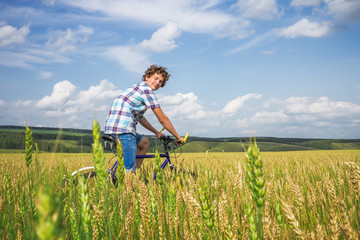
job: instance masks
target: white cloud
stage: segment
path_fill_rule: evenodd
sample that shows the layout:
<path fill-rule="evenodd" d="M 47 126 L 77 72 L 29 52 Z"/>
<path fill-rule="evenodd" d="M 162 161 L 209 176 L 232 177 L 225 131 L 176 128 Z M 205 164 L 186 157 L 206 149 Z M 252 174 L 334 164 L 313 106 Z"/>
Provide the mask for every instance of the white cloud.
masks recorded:
<path fill-rule="evenodd" d="M 242 134 L 247 134 L 251 133 L 257 135 L 265 136 L 306 137 L 315 137 L 340 138 L 346 136 L 347 138 L 351 137 L 358 138 L 358 132 L 357 130 L 360 126 L 360 105 L 342 101 L 332 101 L 326 97 L 315 98 L 307 97 L 292 97 L 284 100 L 278 99 L 268 99 L 263 103 L 263 107 L 260 111 L 254 112 L 252 116 L 248 114 L 244 117 L 237 118 L 234 125 L 232 125 L 233 131 Z M 234 114 L 234 119 L 238 116 Z"/>
<path fill-rule="evenodd" d="M 160 104 L 164 112 L 174 124 L 179 131 L 188 132 L 188 131 L 195 135 L 199 134 L 206 135 L 217 134 L 223 136 L 228 136 L 237 133 L 238 126 L 234 126 L 238 116 L 244 116 L 245 114 L 241 109 L 249 108 L 245 102 L 251 99 L 256 99 L 261 96 L 258 94 L 248 94 L 244 96 L 240 96 L 226 103 L 224 107 L 219 109 L 215 109 L 213 108 L 209 110 L 205 109 L 203 105 L 196 95 L 192 92 L 188 93 L 177 93 L 176 95 L 168 96 L 158 96 Z M 152 123 L 157 124 L 157 121 L 153 114 L 148 114 L 148 118 Z"/>
<path fill-rule="evenodd" d="M 145 40 L 139 44 L 139 47 L 143 49 L 152 51 L 157 52 L 164 52 L 169 51 L 175 48 L 176 46 L 174 39 L 178 38 L 181 34 L 181 32 L 176 23 L 172 22 L 168 22 L 165 26 L 157 30 L 157 31 L 153 33 L 151 39 L 149 40 Z"/>
<path fill-rule="evenodd" d="M 103 81 L 102 79 L 99 85 L 91 86 L 86 90 L 82 90 L 77 94 L 75 98 L 68 101 L 65 105 L 66 106 L 70 106 L 72 107 L 77 106 L 79 109 L 79 111 L 89 110 L 95 107 L 96 107 L 97 102 L 101 102 L 103 100 L 112 99 L 116 97 L 119 93 L 119 90 L 115 90 L 116 88 L 114 84 L 105 79 Z"/>
<path fill-rule="evenodd" d="M 340 28 L 336 26 L 329 22 L 324 22 L 320 23 L 316 22 L 310 22 L 307 18 L 303 18 L 293 25 L 280 30 L 279 35 L 288 38 L 309 37 L 314 38 L 318 38 L 330 35 L 336 32 L 340 31 Z"/>
<path fill-rule="evenodd" d="M 26 36 L 30 33 L 30 29 L 28 24 L 18 29 L 15 27 L 9 25 L 5 25 L 5 23 L 1 21 L 0 26 L 0 47 L 3 47 L 11 45 L 25 42 L 25 40 Z"/>
<path fill-rule="evenodd" d="M 44 63 L 47 61 L 46 60 L 40 57 L 29 54 L 10 52 L 4 51 L 0 51 L 0 64 L 4 66 L 11 67 L 15 67 L 30 68 L 33 66 L 29 63 Z"/>
<path fill-rule="evenodd" d="M 0 99 L 0 106 L 1 106 L 5 105 L 5 101 Z"/>
<path fill-rule="evenodd" d="M 111 59 L 116 61 L 123 66 L 128 70 L 134 72 L 142 72 L 146 67 L 150 65 L 150 60 L 149 60 L 151 52 L 164 52 L 172 50 L 176 47 L 175 40 L 177 38 L 180 36 L 181 32 L 176 23 L 172 22 L 168 22 L 165 26 L 160 28 L 152 34 L 152 36 L 149 40 L 145 40 L 138 44 L 134 44 L 132 43 L 126 46 L 119 46 L 110 48 L 105 52 L 105 56 Z"/>
<path fill-rule="evenodd" d="M 237 9 L 242 15 L 242 16 L 247 18 L 262 19 L 272 19 L 277 16 L 279 15 L 277 5 L 275 0 L 238 0 L 237 3 L 232 6 L 232 7 Z"/>
<path fill-rule="evenodd" d="M 316 122 L 314 125 L 318 127 L 335 127 L 339 125 L 337 124 L 335 124 L 330 122 L 322 121 L 318 121 L 320 122 Z"/>
<path fill-rule="evenodd" d="M 319 118 L 329 118 L 342 117 L 355 114 L 360 114 L 360 106 L 352 103 L 341 101 L 335 102 L 331 101 L 326 97 L 322 97 L 315 99 L 308 97 L 294 97 L 286 100 L 286 110 L 289 114 L 306 115 L 310 115 Z"/>
<path fill-rule="evenodd" d="M 0 114 L 0 118 L 1 124 L 9 124 L 24 125 L 24 119 L 30 125 L 34 126 L 38 125 L 54 127 L 86 128 L 89 129 L 94 118 L 100 121 L 104 121 L 114 97 L 120 93 L 113 84 L 107 80 L 102 80 L 98 84 L 91 86 L 87 89 L 81 89 L 69 81 L 65 80 L 55 84 L 52 92 L 42 98 L 38 101 L 34 100 L 30 100 L 11 102 L 5 104 L 0 108 L 7 114 Z"/>
<path fill-rule="evenodd" d="M 29 47 L 20 52 L 10 51 L 0 51 L 0 65 L 11 67 L 34 68 L 34 64 L 68 63 L 72 61 L 63 54 L 75 51 L 77 43 L 83 43 L 87 41 L 89 37 L 93 32 L 94 29 L 80 25 L 76 30 L 68 29 L 65 31 L 54 31 L 49 33 L 49 41 L 46 43 L 47 49 L 42 45 L 34 44 L 30 44 Z M 13 27 L 9 26 L 2 26 L 5 22 L 0 22 L 0 46 L 7 46 L 16 43 L 20 43 L 25 41 L 25 37 L 30 31 L 28 26 L 25 26 L 17 30 Z M 39 78 L 48 78 L 48 75 L 40 73 Z"/>
<path fill-rule="evenodd" d="M 353 23 L 354 23 L 360 20 L 360 1 L 356 0 L 324 0 L 324 1 L 328 6 L 328 10 L 329 14 L 334 15 L 335 19 L 342 21 Z"/>
<path fill-rule="evenodd" d="M 309 97 L 292 97 L 284 100 L 274 99 L 270 99 L 265 102 L 263 106 L 266 111 L 254 114 L 253 119 L 258 119 L 259 116 L 264 116 L 265 123 L 281 123 L 287 125 L 293 125 L 298 126 L 305 125 L 309 128 L 319 126 L 329 126 L 323 123 L 330 123 L 334 126 L 343 127 L 349 126 L 354 124 L 353 119 L 360 119 L 360 105 L 342 101 L 332 101 L 326 97 L 315 98 Z M 272 117 L 271 114 L 275 114 Z"/>
<path fill-rule="evenodd" d="M 215 10 L 214 6 L 223 2 L 219 1 L 208 0 L 200 1 L 175 1 L 159 0 L 155 1 L 129 0 L 124 0 L 120 1 L 114 0 L 105 0 L 101 1 L 93 0 L 62 0 L 67 4 L 73 6 L 78 7 L 87 11 L 95 12 L 100 12 L 116 20 L 127 20 L 140 22 L 157 26 L 166 24 L 169 20 L 178 24 L 181 29 L 188 32 L 213 34 L 217 36 L 222 36 L 239 38 L 247 35 L 244 30 L 250 25 L 245 19 L 241 19 L 237 16 L 233 16 L 220 10 Z"/>
<path fill-rule="evenodd" d="M 228 102 L 222 110 L 222 112 L 226 114 L 233 115 L 240 109 L 242 108 L 245 102 L 251 99 L 257 99 L 261 98 L 261 95 L 259 94 L 253 94 L 251 93 L 244 96 L 238 97 Z"/>
<path fill-rule="evenodd" d="M 184 94 L 185 93 L 178 93 L 172 96 L 159 96 L 160 105 L 164 108 L 166 113 L 171 117 L 179 119 L 188 119 L 204 120 L 206 119 L 208 123 L 212 121 L 217 123 L 224 119 L 234 115 L 241 109 L 244 107 L 244 103 L 252 99 L 258 99 L 262 96 L 259 94 L 252 94 L 252 93 L 242 96 L 240 96 L 232 100 L 225 104 L 223 108 L 219 110 L 212 110 L 208 111 L 204 109 L 202 105 L 198 102 L 198 97 L 192 92 Z"/>
<path fill-rule="evenodd" d="M 328 15 L 334 16 L 335 20 L 342 21 L 350 23 L 354 23 L 360 20 L 360 1 L 354 0 L 292 0 L 290 6 L 297 7 L 316 7 L 312 10 L 319 11 L 325 11 Z M 320 6 L 323 4 L 325 6 Z"/>
<path fill-rule="evenodd" d="M 43 4 L 47 6 L 54 6 L 55 4 L 55 0 L 43 0 Z"/>
<path fill-rule="evenodd" d="M 130 45 L 128 46 L 121 46 L 109 48 L 105 53 L 105 56 L 117 62 L 129 71 L 140 73 L 138 72 L 143 72 L 146 67 L 150 65 L 149 56 L 145 53 L 141 51 L 140 52 L 138 48 L 135 44 L 134 46 Z"/>
<path fill-rule="evenodd" d="M 275 51 L 273 50 L 264 50 L 259 52 L 262 54 L 265 55 L 270 55 L 274 54 Z"/>
<path fill-rule="evenodd" d="M 322 0 L 292 0 L 290 6 L 301 7 L 315 6 L 319 6 Z"/>
<path fill-rule="evenodd" d="M 70 63 L 71 61 L 70 59 L 58 53 L 51 51 L 46 50 L 41 47 L 38 49 L 32 49 L 25 51 L 21 53 L 6 51 L 0 51 L 0 65 L 11 67 L 17 67 L 26 68 L 30 69 L 33 68 L 33 64 L 39 64 L 62 63 Z"/>
<path fill-rule="evenodd" d="M 15 101 L 15 106 L 18 107 L 28 107 L 34 104 L 34 101 L 32 100 L 20 100 L 16 102 Z"/>
<path fill-rule="evenodd" d="M 65 80 L 55 84 L 53 88 L 53 91 L 50 96 L 48 95 L 43 98 L 37 103 L 37 107 L 42 108 L 57 109 L 61 107 L 68 99 L 72 95 L 76 88 L 70 81 Z"/>
<path fill-rule="evenodd" d="M 119 90 L 116 90 L 114 84 L 105 79 L 98 84 L 100 85 L 90 86 L 89 89 L 85 90 L 76 91 L 77 87 L 70 82 L 66 80 L 55 84 L 52 94 L 50 96 L 48 95 L 41 99 L 37 104 L 37 108 L 45 108 L 45 117 L 57 117 L 74 116 L 81 115 L 87 111 L 104 111 L 110 109 L 109 103 L 103 104 L 109 100 L 113 100 L 115 96 L 119 94 Z"/>
<path fill-rule="evenodd" d="M 344 31 L 347 27 L 339 25 L 334 21 L 311 22 L 306 18 L 302 18 L 294 24 L 290 26 L 282 28 L 274 28 L 263 34 L 257 35 L 245 43 L 240 46 L 233 49 L 227 52 L 231 54 L 244 51 L 262 44 L 265 42 L 270 42 L 280 37 L 290 38 L 289 39 L 302 37 L 317 38 L 325 37 Z M 305 6 L 314 4 L 315 5 L 317 4 L 317 0 L 312 1 L 302 0 L 297 1 L 292 1 L 293 6 Z M 359 14 L 356 16 L 360 16 L 360 12 L 360 11 L 356 10 Z"/>
<path fill-rule="evenodd" d="M 51 48 L 59 49 L 59 52 L 62 53 L 74 52 L 76 50 L 76 46 L 77 42 L 84 42 L 88 41 L 89 36 L 93 34 L 93 29 L 90 27 L 86 27 L 81 25 L 75 30 L 73 30 L 69 28 L 65 31 L 60 31 L 51 32 L 50 35 L 49 39 L 46 45 Z"/>
<path fill-rule="evenodd" d="M 203 108 L 198 102 L 198 97 L 192 92 L 186 94 L 180 93 L 175 94 L 177 95 L 171 96 L 163 96 L 159 97 L 159 102 L 161 106 L 165 109 L 164 111 L 171 117 L 175 117 L 181 119 L 201 119 L 207 117 L 207 112 Z"/>
<path fill-rule="evenodd" d="M 258 125 L 259 123 L 266 124 L 272 124 L 276 123 L 276 124 L 285 122 L 289 120 L 289 116 L 282 111 L 277 111 L 273 112 L 269 111 L 261 111 L 263 112 L 258 112 L 252 117 L 251 118 L 250 122 L 256 122 Z"/>
<path fill-rule="evenodd" d="M 258 35 L 254 37 L 249 41 L 246 43 L 242 44 L 242 45 L 231 50 L 228 53 L 232 54 L 235 53 L 239 52 L 244 51 L 251 48 L 256 46 L 265 41 L 269 41 L 277 37 L 278 30 L 274 29 L 276 30 L 271 30 L 261 35 Z"/>
<path fill-rule="evenodd" d="M 41 79 L 48 79 L 52 77 L 53 75 L 53 73 L 51 72 L 40 71 L 38 74 L 38 78 Z"/>

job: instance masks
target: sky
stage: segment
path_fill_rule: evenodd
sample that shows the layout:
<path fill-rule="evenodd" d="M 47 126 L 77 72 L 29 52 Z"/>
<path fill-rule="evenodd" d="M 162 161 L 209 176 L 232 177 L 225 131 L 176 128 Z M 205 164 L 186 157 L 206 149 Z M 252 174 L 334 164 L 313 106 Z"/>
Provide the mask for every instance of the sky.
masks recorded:
<path fill-rule="evenodd" d="M 155 64 L 167 67 L 171 77 L 166 86 L 155 92 L 163 111 L 169 118 L 180 135 L 208 137 L 245 137 L 252 136 L 318 138 L 360 138 L 360 0 L 292 0 L 287 1 L 265 0 L 90 0 L 0 0 L 0 125 L 11 125 L 91 129 L 93 120 L 98 120 L 102 130 L 113 99 L 123 90 L 141 81 L 143 73 L 150 65 Z M 149 109 L 144 116 L 158 129 L 162 127 Z M 144 134 L 152 134 L 139 125 L 138 132 Z"/>

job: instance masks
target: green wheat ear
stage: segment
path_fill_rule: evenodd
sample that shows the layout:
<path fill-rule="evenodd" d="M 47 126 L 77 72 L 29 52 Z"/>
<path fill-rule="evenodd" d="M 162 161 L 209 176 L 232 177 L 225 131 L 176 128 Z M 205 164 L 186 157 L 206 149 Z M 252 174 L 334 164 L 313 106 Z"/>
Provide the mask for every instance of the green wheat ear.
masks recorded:
<path fill-rule="evenodd" d="M 64 228 L 62 216 L 62 212 L 61 205 L 62 203 L 57 196 L 53 193 L 49 193 L 41 189 L 38 194 L 37 206 L 39 213 L 39 219 L 38 223 L 36 227 L 36 232 L 38 239 L 44 240 L 57 239 L 64 239 Z"/>
<path fill-rule="evenodd" d="M 248 224 L 249 236 L 251 240 L 257 240 L 258 238 L 258 234 L 256 225 L 256 221 L 254 215 L 254 208 L 252 204 L 248 202 L 246 210 L 248 219 Z"/>
<path fill-rule="evenodd" d="M 202 213 L 203 218 L 207 227 L 212 231 L 214 227 L 214 213 L 212 203 L 210 197 L 210 190 L 208 189 L 209 187 L 205 184 L 199 187 L 200 202 Z"/>
<path fill-rule="evenodd" d="M 265 191 L 265 182 L 262 169 L 263 168 L 262 157 L 255 141 L 252 144 L 252 140 L 250 138 L 250 144 L 248 148 L 246 156 L 247 158 L 247 179 L 249 187 L 252 192 L 252 198 L 256 204 L 257 214 L 257 225 L 259 238 L 263 240 L 263 233 L 262 214 L 264 205 Z"/>
<path fill-rule="evenodd" d="M 163 177 L 164 179 L 163 173 L 163 169 L 161 167 L 161 162 L 160 155 L 158 151 L 156 151 L 155 156 L 155 165 L 156 177 L 156 181 L 159 185 L 163 185 Z"/>
<path fill-rule="evenodd" d="M 249 186 L 252 192 L 252 196 L 255 201 L 258 208 L 262 208 L 264 206 L 265 188 L 265 181 L 263 175 L 262 167 L 263 167 L 262 161 L 262 157 L 256 143 L 256 141 L 253 142 L 255 143 L 250 143 L 249 147 L 247 151 L 247 175 L 249 182 Z"/>
<path fill-rule="evenodd" d="M 93 122 L 93 133 L 94 143 L 92 144 L 93 152 L 93 160 L 95 168 L 97 175 L 97 182 L 98 186 L 102 189 L 104 189 L 106 178 L 105 157 L 103 152 L 103 148 L 100 142 L 100 128 L 99 124 L 95 119 Z"/>
<path fill-rule="evenodd" d="M 25 151 L 25 155 L 26 165 L 28 168 L 32 161 L 32 146 L 33 144 L 32 133 L 28 126 L 26 126 L 26 134 Z"/>
<path fill-rule="evenodd" d="M 116 142 L 117 140 L 116 148 L 117 146 L 117 150 L 118 168 L 118 178 L 120 186 L 123 186 L 124 184 L 125 170 L 124 165 L 123 152 L 121 143 L 117 138 Z"/>
<path fill-rule="evenodd" d="M 105 188 L 107 171 L 106 172 L 105 162 L 105 158 L 102 145 L 100 141 L 100 126 L 98 122 L 94 119 L 93 124 L 93 134 L 94 142 L 92 146 L 93 148 L 93 160 L 97 176 L 96 178 L 98 186 L 98 189 L 102 189 L 105 199 L 105 213 L 108 230 L 108 239 L 112 239 L 111 227 L 110 220 L 109 211 L 109 207 L 107 194 L 107 189 Z"/>

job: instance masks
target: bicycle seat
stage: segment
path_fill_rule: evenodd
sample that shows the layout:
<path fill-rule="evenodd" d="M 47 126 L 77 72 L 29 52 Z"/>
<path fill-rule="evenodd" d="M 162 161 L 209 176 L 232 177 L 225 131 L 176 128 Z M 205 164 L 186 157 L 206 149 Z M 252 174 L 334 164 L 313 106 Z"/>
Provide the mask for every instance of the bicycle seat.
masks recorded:
<path fill-rule="evenodd" d="M 112 135 L 104 134 L 103 133 L 102 139 L 103 137 L 105 147 L 106 147 L 108 142 L 110 145 L 111 150 L 114 144 L 115 145 L 116 145 L 116 141 L 114 137 Z"/>

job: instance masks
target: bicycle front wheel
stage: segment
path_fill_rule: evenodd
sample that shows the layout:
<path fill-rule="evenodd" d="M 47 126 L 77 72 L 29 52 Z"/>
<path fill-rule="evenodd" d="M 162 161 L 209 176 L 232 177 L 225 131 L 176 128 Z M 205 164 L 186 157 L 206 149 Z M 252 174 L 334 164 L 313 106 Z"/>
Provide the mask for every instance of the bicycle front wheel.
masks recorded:
<path fill-rule="evenodd" d="M 96 186 L 96 180 L 97 174 L 94 166 L 88 166 L 90 167 L 86 167 L 79 169 L 79 170 L 72 173 L 71 176 L 73 184 L 76 185 L 78 184 L 78 180 L 80 176 L 81 177 L 85 178 L 88 185 L 90 187 Z M 116 189 L 118 185 L 118 180 L 116 176 L 112 174 L 113 173 L 109 170 L 107 170 L 107 176 L 106 181 L 109 181 L 111 178 L 111 183 L 113 184 Z M 64 187 L 70 184 L 69 183 L 67 179 L 64 179 L 63 182 L 63 187 Z"/>

